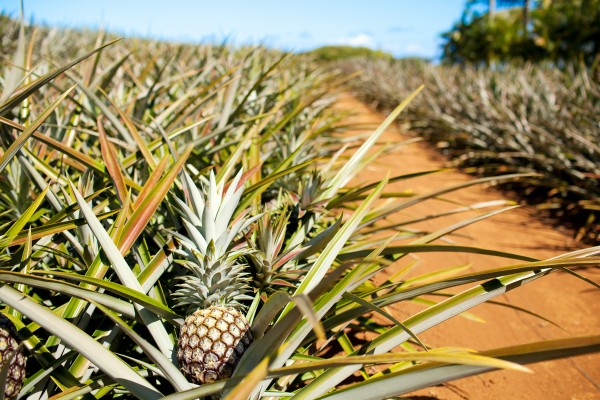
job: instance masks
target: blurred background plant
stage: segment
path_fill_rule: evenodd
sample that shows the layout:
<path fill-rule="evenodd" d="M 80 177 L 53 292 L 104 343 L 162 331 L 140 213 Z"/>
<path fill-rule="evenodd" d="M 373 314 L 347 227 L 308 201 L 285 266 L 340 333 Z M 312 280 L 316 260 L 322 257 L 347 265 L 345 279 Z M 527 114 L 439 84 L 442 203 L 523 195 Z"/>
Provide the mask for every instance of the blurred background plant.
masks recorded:
<path fill-rule="evenodd" d="M 506 65 L 500 70 L 481 69 L 469 66 L 437 66 L 426 63 L 396 62 L 377 62 L 356 59 L 337 64 L 346 73 L 362 72 L 351 84 L 356 94 L 374 107 L 389 111 L 402 98 L 423 81 L 427 85 L 423 94 L 412 103 L 410 111 L 401 117 L 407 129 L 432 141 L 451 161 L 453 165 L 462 167 L 465 171 L 487 176 L 508 172 L 533 172 L 540 175 L 517 182 L 507 183 L 503 187 L 522 200 L 536 204 L 542 209 L 577 231 L 577 238 L 596 243 L 600 232 L 598 208 L 600 201 L 600 148 L 596 145 L 600 140 L 600 130 L 597 122 L 600 117 L 600 84 L 589 76 L 589 70 L 573 68 L 562 71 L 548 67 L 531 65 L 521 66 Z"/>
<path fill-rule="evenodd" d="M 376 60 L 379 59 L 388 60 L 392 60 L 393 56 L 389 53 L 379 50 L 374 50 L 368 47 L 352 46 L 323 46 L 305 53 L 313 58 L 317 61 L 325 62 L 358 57 Z"/>

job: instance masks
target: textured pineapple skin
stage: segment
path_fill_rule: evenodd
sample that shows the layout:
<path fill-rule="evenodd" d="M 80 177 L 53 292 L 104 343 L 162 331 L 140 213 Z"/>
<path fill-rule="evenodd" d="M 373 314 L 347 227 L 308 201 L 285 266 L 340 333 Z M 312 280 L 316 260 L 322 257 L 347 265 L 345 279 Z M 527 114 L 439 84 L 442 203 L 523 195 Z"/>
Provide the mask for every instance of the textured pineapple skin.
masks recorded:
<path fill-rule="evenodd" d="M 230 377 L 239 360 L 252 341 L 252 337 L 249 325 L 244 316 L 234 308 L 218 306 L 213 306 L 206 309 L 198 310 L 186 318 L 180 332 L 177 351 L 180 369 L 189 381 L 198 384 L 202 384 Z"/>
<path fill-rule="evenodd" d="M 4 363 L 10 361 L 9 371 L 6 382 L 4 382 L 4 393 L 6 399 L 15 399 L 21 388 L 25 375 L 26 359 L 21 349 L 19 349 L 18 336 L 14 324 L 6 317 L 0 313 L 0 365 L 4 365 Z"/>

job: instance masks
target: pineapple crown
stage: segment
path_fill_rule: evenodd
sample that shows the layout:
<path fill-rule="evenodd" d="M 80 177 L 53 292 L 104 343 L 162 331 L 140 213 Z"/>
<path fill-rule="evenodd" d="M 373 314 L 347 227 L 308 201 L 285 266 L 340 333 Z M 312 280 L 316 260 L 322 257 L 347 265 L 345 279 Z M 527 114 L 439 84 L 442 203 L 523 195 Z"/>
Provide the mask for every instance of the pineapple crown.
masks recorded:
<path fill-rule="evenodd" d="M 202 189 L 197 186 L 189 175 L 184 172 L 185 185 L 187 189 L 186 195 L 189 205 L 179 198 L 175 198 L 176 207 L 190 238 L 181 237 L 177 238 L 193 243 L 200 253 L 207 254 L 209 242 L 214 242 L 214 254 L 217 258 L 226 254 L 234 246 L 234 241 L 240 233 L 259 217 L 247 218 L 248 210 L 242 212 L 230 227 L 231 220 L 244 190 L 242 178 L 242 171 L 240 170 L 225 192 L 223 181 L 217 183 L 213 172 L 211 171 L 208 182 Z"/>
<path fill-rule="evenodd" d="M 323 186 L 324 182 L 323 179 L 318 171 L 313 171 L 309 176 L 307 180 L 300 182 L 300 189 L 301 195 L 300 200 L 300 204 L 303 210 L 306 210 L 318 203 L 318 200 L 323 190 Z"/>
<path fill-rule="evenodd" d="M 242 249 L 231 251 L 227 256 L 216 257 L 214 253 L 214 243 L 210 241 L 208 250 L 206 254 L 202 254 L 195 249 L 183 243 L 183 251 L 179 249 L 178 253 L 185 255 L 185 259 L 180 261 L 193 274 L 180 277 L 181 282 L 173 295 L 178 298 L 175 306 L 186 307 L 188 312 L 200 308 L 207 308 L 211 306 L 224 306 L 238 308 L 243 308 L 242 301 L 253 299 L 248 295 L 249 289 L 249 275 L 244 271 L 246 266 L 238 262 L 238 258 L 245 253 Z"/>
<path fill-rule="evenodd" d="M 258 222 L 251 241 L 251 245 L 254 251 L 249 254 L 248 260 L 252 268 L 255 282 L 257 286 L 268 290 L 275 286 L 296 287 L 292 282 L 298 278 L 298 272 L 296 269 L 297 263 L 293 258 L 304 250 L 300 245 L 290 246 L 286 246 L 286 230 L 289 220 L 289 216 L 286 209 L 281 213 L 264 214 Z"/>
<path fill-rule="evenodd" d="M 175 252 L 184 258 L 177 261 L 193 273 L 179 278 L 183 281 L 173 295 L 179 298 L 177 305 L 192 308 L 203 308 L 215 305 L 241 307 L 242 301 L 252 299 L 247 293 L 250 289 L 248 283 L 249 277 L 245 270 L 245 265 L 239 262 L 240 257 L 249 252 L 244 240 L 240 240 L 244 230 L 260 216 L 248 217 L 248 210 L 244 211 L 232 222 L 233 216 L 243 192 L 243 175 L 241 170 L 226 189 L 223 181 L 218 183 L 212 170 L 208 180 L 200 189 L 188 174 L 184 172 L 187 202 L 177 198 L 175 200 L 177 210 L 188 235 L 173 233 L 182 246 Z"/>
<path fill-rule="evenodd" d="M 272 210 L 263 214 L 261 218 L 257 221 L 257 225 L 253 237 L 254 247 L 260 252 L 263 257 L 271 262 L 275 261 L 279 254 L 284 248 L 287 227 L 289 222 L 289 214 L 287 204 L 280 210 Z"/>
<path fill-rule="evenodd" d="M 321 175 L 318 171 L 313 171 L 307 176 L 298 182 L 297 194 L 292 194 L 298 207 L 298 217 L 301 218 L 305 215 L 307 211 L 317 211 L 322 213 L 324 206 L 328 201 L 321 199 L 324 188 L 324 181 Z"/>

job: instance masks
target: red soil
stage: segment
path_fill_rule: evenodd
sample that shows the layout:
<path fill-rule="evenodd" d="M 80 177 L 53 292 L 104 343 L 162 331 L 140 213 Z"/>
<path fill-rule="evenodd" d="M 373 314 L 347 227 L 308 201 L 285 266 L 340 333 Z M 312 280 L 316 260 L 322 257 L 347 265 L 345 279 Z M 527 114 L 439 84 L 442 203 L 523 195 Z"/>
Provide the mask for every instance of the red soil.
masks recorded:
<path fill-rule="evenodd" d="M 561 273 L 553 273 L 496 299 L 538 313 L 560 325 L 567 332 L 539 319 L 508 308 L 487 304 L 475 307 L 471 312 L 483 319 L 484 323 L 456 317 L 421 334 L 420 338 L 430 346 L 457 346 L 483 350 L 549 339 L 565 338 L 571 335 L 587 335 L 600 333 L 600 291 L 574 277 Z M 421 390 L 406 397 L 422 400 L 431 399 L 485 399 L 494 400 L 529 399 L 558 399 L 581 400 L 600 399 L 600 353 L 529 365 L 535 374 L 503 371 L 496 371 Z M 571 239 L 571 232 L 544 223 L 534 209 L 526 206 L 484 220 L 459 231 L 449 238 L 453 243 L 487 248 L 521 254 L 544 259 L 583 247 Z M 416 143 L 401 148 L 379 159 L 370 167 L 361 172 L 354 183 L 379 182 L 390 169 L 392 176 L 413 172 L 442 168 L 446 161 L 426 143 Z M 470 264 L 473 271 L 514 264 L 519 262 L 499 258 L 459 253 L 436 253 L 417 256 L 422 261 L 415 272 L 420 274 L 442 268 Z M 354 128 L 345 134 L 354 135 L 370 132 L 383 121 L 384 116 L 372 111 L 350 95 L 343 93 L 336 105 L 338 111 L 354 113 L 346 121 L 365 128 Z M 412 190 L 417 193 L 424 193 L 474 179 L 454 169 L 446 172 L 389 185 L 389 191 Z M 493 188 L 476 186 L 443 196 L 462 204 L 472 204 L 484 201 L 502 199 L 503 195 Z M 430 200 L 407 209 L 402 217 L 427 215 L 456 208 L 457 204 L 436 200 Z M 463 220 L 472 214 L 460 214 L 410 227 L 429 231 Z M 391 127 L 381 136 L 380 143 L 397 143 L 410 137 Z M 420 310 L 418 306 L 404 302 L 392 308 L 397 317 L 405 318 Z M 579 272 L 600 283 L 600 270 L 588 269 Z"/>

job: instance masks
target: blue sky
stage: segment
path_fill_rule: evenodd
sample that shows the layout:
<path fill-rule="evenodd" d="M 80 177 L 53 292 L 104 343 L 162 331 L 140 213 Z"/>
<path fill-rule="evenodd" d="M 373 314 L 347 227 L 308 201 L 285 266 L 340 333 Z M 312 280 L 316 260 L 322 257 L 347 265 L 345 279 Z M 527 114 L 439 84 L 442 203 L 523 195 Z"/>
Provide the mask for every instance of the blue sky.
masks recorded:
<path fill-rule="evenodd" d="M 260 43 L 287 50 L 306 50 L 324 45 L 338 44 L 361 45 L 386 50 L 397 56 L 421 56 L 431 58 L 439 55 L 440 33 L 450 28 L 460 17 L 464 7 L 465 0 L 284 0 L 94 0 L 25 0 L 25 18 L 55 26 L 103 28 L 124 35 L 149 36 L 171 40 L 191 42 L 222 40 L 227 37 L 235 43 Z M 0 0 L 1 11 L 17 17 L 20 0 Z"/>

